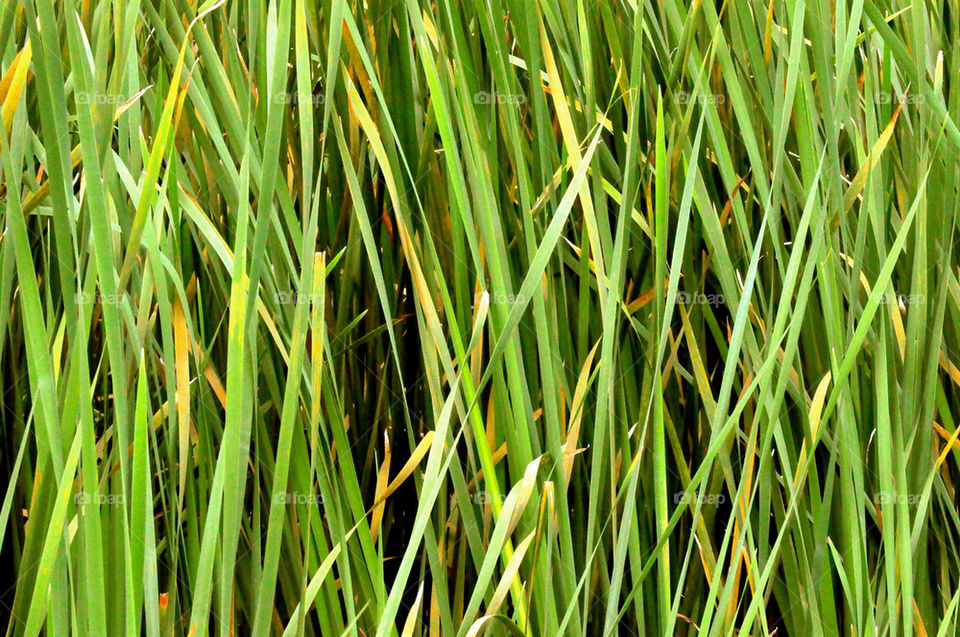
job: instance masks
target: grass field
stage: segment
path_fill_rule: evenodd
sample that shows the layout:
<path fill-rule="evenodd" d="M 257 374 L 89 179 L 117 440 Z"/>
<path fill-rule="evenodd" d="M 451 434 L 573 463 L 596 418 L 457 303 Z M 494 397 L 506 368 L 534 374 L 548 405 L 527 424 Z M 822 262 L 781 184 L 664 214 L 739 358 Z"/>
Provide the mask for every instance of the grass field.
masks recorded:
<path fill-rule="evenodd" d="M 7 635 L 478 637 L 482 635 L 955 636 L 960 634 L 960 250 L 957 246 L 960 171 L 960 4 L 951 0 L 5 0 L 0 9 L 0 403 L 0 626 Z"/>

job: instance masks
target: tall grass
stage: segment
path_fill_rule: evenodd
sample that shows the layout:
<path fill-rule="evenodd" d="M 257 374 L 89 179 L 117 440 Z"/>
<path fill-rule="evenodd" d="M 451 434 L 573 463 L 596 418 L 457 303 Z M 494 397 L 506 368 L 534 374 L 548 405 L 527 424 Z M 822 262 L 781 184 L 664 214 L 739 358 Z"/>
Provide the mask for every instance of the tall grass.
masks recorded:
<path fill-rule="evenodd" d="M 0 211 L 0 376 L 2 383 L 0 554 L 8 569 L 0 600 L 7 635 L 441 635 L 917 635 L 960 635 L 960 421 L 960 271 L 955 248 L 960 160 L 960 7 L 956 1 L 408 0 L 5 0 L 0 16 Z"/>

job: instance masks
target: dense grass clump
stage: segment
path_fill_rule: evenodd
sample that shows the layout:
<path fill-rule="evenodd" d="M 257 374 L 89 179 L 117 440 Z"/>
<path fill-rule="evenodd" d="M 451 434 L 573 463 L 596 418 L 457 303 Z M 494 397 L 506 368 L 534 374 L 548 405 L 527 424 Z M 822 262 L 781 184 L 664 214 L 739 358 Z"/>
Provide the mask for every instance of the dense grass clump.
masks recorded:
<path fill-rule="evenodd" d="M 0 478 L 1 621 L 9 635 L 474 637 L 480 635 L 949 636 L 960 634 L 960 260 L 955 249 L 960 185 L 960 5 L 954 0 L 7 0 L 0 15 L 0 308 Z"/>

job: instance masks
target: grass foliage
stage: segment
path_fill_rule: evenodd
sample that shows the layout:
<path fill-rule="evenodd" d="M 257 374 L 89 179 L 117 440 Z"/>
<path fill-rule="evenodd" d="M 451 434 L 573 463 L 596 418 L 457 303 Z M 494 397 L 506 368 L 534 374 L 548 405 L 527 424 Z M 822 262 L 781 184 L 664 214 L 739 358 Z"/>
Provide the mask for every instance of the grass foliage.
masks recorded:
<path fill-rule="evenodd" d="M 0 215 L 0 375 L 2 410 L 0 553 L 9 573 L 0 595 L 7 635 L 364 635 L 376 637 L 514 635 L 960 635 L 960 440 L 960 272 L 956 250 L 960 156 L 960 9 L 956 0 L 208 0 L 5 0 L 0 15 Z"/>

